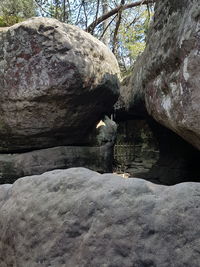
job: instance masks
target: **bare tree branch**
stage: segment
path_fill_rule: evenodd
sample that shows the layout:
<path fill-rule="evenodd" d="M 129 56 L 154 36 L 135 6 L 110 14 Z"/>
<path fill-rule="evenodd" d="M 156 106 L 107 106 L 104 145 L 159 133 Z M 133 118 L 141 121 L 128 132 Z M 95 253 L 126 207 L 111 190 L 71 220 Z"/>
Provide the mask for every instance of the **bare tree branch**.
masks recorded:
<path fill-rule="evenodd" d="M 66 20 L 66 0 L 63 0 L 63 22 L 67 21 Z"/>
<path fill-rule="evenodd" d="M 115 29 L 113 39 L 113 47 L 112 51 L 114 55 L 116 51 L 117 42 L 118 38 L 118 36 L 117 38 L 118 34 L 118 33 L 122 17 L 123 6 L 118 12 L 118 18 L 117 20 Z M 121 0 L 121 4 L 122 6 L 126 3 L 125 2 L 124 0 Z"/>
<path fill-rule="evenodd" d="M 79 19 L 82 7 L 82 2 L 79 6 L 79 10 L 78 13 L 75 24 L 76 26 L 78 23 Z"/>
<path fill-rule="evenodd" d="M 148 16 L 148 25 L 151 17 L 151 14 L 149 4 L 147 4 L 147 8 Z"/>
<path fill-rule="evenodd" d="M 84 0 L 82 0 L 82 3 L 84 12 L 85 20 L 85 25 L 87 29 L 88 23 L 87 13 L 86 10 L 86 5 L 85 7 L 86 4 Z"/>
<path fill-rule="evenodd" d="M 52 14 L 43 8 L 41 4 L 40 4 L 38 0 L 35 0 L 35 2 L 41 10 L 42 11 L 46 14 L 50 16 L 52 16 Z"/>
<path fill-rule="evenodd" d="M 123 8 L 123 10 L 135 7 L 140 5 L 149 4 L 155 3 L 157 0 L 141 0 L 130 4 L 124 5 L 120 5 L 113 9 L 108 12 L 109 13 L 104 14 L 100 17 L 91 23 L 86 29 L 87 32 L 93 32 L 95 27 L 102 22 L 112 16 L 119 12 L 120 9 Z"/>
<path fill-rule="evenodd" d="M 104 30 L 99 39 L 102 40 L 103 37 L 106 31 L 109 27 L 113 21 L 114 21 L 117 16 L 117 13 L 108 24 L 106 28 Z"/>
<path fill-rule="evenodd" d="M 95 21 L 97 21 L 99 10 L 100 4 L 100 0 L 97 0 L 97 6 L 95 18 Z M 95 25 L 94 29 L 96 27 Z"/>
<path fill-rule="evenodd" d="M 102 27 L 104 32 L 105 32 L 103 39 L 102 37 L 102 41 L 107 47 L 109 44 L 110 39 L 108 31 L 104 29 L 108 29 L 109 20 L 104 20 L 102 23 Z M 108 13 L 109 9 L 109 5 L 108 2 L 110 1 L 106 0 L 102 0 L 101 2 L 102 6 L 102 9 L 103 15 Z"/>

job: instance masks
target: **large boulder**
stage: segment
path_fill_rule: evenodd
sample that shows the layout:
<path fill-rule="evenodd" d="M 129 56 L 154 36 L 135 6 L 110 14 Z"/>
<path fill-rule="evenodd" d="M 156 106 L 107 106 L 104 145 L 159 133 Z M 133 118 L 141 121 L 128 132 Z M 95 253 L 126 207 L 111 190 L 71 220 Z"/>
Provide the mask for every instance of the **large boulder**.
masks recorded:
<path fill-rule="evenodd" d="M 174 131 L 197 148 L 200 149 L 200 93 L 199 89 L 200 79 L 200 38 L 199 34 L 200 28 L 200 4 L 198 0 L 188 1 L 190 0 L 164 0 L 162 1 L 157 1 L 155 8 L 155 15 L 148 35 L 147 46 L 143 54 L 136 63 L 132 76 L 129 81 L 129 85 L 122 92 L 127 107 L 131 109 L 138 103 L 145 102 L 148 112 L 160 123 Z"/>
<path fill-rule="evenodd" d="M 74 168 L 66 170 L 56 170 L 39 176 L 25 177 L 18 180 L 12 185 L 6 185 L 0 186 L 0 266 L 25 267 L 60 266 L 93 267 L 101 266 L 110 267 L 134 267 L 155 266 L 164 267 L 173 266 L 180 267 L 185 266 L 200 267 L 199 251 L 200 241 L 199 237 L 200 227 L 199 221 L 200 207 L 200 184 L 192 183 L 184 183 L 169 187 L 157 185 L 138 179 L 124 179 L 112 174 L 101 175 L 83 168 Z"/>
<path fill-rule="evenodd" d="M 42 149 L 23 153 L 7 154 L 0 154 L 0 184 L 13 183 L 17 178 L 30 175 L 41 174 L 47 171 L 58 169 L 64 169 L 72 167 L 84 167 L 103 173 L 108 172 L 112 172 L 113 154 L 113 143 L 107 143 L 100 146 L 64 146 Z"/>
<path fill-rule="evenodd" d="M 86 142 L 85 139 L 91 129 L 100 118 L 106 113 L 110 111 L 118 96 L 118 84 L 119 68 L 115 57 L 105 45 L 89 34 L 74 26 L 62 23 L 54 19 L 44 18 L 33 18 L 13 26 L 0 32 L 0 151 L 22 151 L 61 145 L 78 144 Z"/>

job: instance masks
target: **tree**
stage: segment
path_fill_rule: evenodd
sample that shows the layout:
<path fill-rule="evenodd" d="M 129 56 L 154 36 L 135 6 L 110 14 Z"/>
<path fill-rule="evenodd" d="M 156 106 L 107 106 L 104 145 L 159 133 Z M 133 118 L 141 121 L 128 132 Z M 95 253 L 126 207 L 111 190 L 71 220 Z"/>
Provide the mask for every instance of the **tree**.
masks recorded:
<path fill-rule="evenodd" d="M 109 46 L 109 34 L 108 29 L 109 23 L 108 18 L 106 21 L 105 19 L 102 23 L 102 27 L 103 25 L 102 29 L 104 33 L 103 37 L 102 35 L 102 40 L 106 46 Z M 108 1 L 109 0 L 102 0 L 102 11 L 103 15 L 107 14 L 109 10 Z M 98 18 L 94 19 L 97 20 L 97 19 Z"/>
<path fill-rule="evenodd" d="M 123 69 L 126 70 L 131 65 L 132 65 L 138 54 L 141 53 L 145 46 L 145 36 L 149 23 L 151 15 L 151 7 L 156 0 L 111 0 L 50 0 L 35 0 L 42 9 L 43 15 L 57 18 L 61 21 L 70 23 L 76 25 L 85 30 L 104 42 L 108 46 L 112 49 Z"/>
<path fill-rule="evenodd" d="M 144 0 L 136 1 L 136 2 L 125 5 L 123 4 L 122 3 L 125 3 L 125 1 L 123 0 L 119 6 L 118 4 L 117 7 L 114 8 L 109 11 L 110 12 L 105 13 L 101 16 L 95 20 L 88 26 L 86 30 L 89 32 L 93 32 L 95 27 L 107 19 L 111 17 L 121 11 L 122 8 L 124 10 L 135 7 L 142 5 L 145 5 L 152 4 L 156 2 L 156 0 Z"/>
<path fill-rule="evenodd" d="M 118 60 L 121 66 L 126 72 L 128 68 L 133 65 L 138 56 L 138 55 L 142 53 L 145 47 L 146 43 L 145 38 L 146 40 L 146 35 L 149 25 L 150 18 L 152 17 L 153 13 L 151 12 L 149 13 L 146 9 L 142 8 L 142 10 L 137 9 L 133 18 L 132 16 L 132 21 L 130 21 L 129 16 L 129 14 L 124 14 L 123 21 L 120 26 L 119 28 L 118 35 L 118 49 L 115 53 Z"/>
<path fill-rule="evenodd" d="M 36 8 L 35 1 L 33 0 L 1 0 L 0 5 L 0 26 L 9 26 L 13 24 L 33 16 L 36 16 L 37 12 L 36 13 Z"/>

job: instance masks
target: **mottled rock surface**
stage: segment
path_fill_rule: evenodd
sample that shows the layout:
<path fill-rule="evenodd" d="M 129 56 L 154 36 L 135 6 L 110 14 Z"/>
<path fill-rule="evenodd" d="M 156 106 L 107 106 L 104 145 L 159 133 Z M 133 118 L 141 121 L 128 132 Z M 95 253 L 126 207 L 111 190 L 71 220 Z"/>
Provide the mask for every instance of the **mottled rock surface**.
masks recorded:
<path fill-rule="evenodd" d="M 200 88 L 199 90 L 200 79 L 200 4 L 198 0 L 164 0 L 162 1 L 157 1 L 155 9 L 155 15 L 148 35 L 147 46 L 143 54 L 136 63 L 132 76 L 129 81 L 129 83 L 122 92 L 123 97 L 127 107 L 130 109 L 136 105 L 145 101 L 148 112 L 159 122 L 172 130 L 199 149 L 200 149 Z"/>
<path fill-rule="evenodd" d="M 84 143 L 84 139 L 95 124 L 105 113 L 110 111 L 118 96 L 118 80 L 119 70 L 117 62 L 114 56 L 105 45 L 89 34 L 71 25 L 64 24 L 54 19 L 42 18 L 33 18 L 15 25 L 1 32 L 0 33 L 0 151 L 22 151 L 37 148 L 43 148 L 55 146 Z"/>
<path fill-rule="evenodd" d="M 0 184 L 13 183 L 17 178 L 30 175 L 42 174 L 44 172 L 56 169 L 64 169 L 72 167 L 85 167 L 90 169 L 96 171 L 103 173 L 108 172 L 112 172 L 113 154 L 113 144 L 109 143 L 100 146 L 96 146 L 91 147 L 85 146 L 69 146 L 53 147 L 53 148 L 37 150 L 29 152 L 16 154 L 0 154 Z"/>
<path fill-rule="evenodd" d="M 184 183 L 169 187 L 156 185 L 140 179 L 123 179 L 118 176 L 110 174 L 101 175 L 83 168 L 75 168 L 66 170 L 56 170 L 39 176 L 25 177 L 16 181 L 13 185 L 6 185 L 0 186 L 0 267 L 25 267 L 29 266 L 34 267 L 46 266 L 61 267 L 71 266 L 82 267 L 96 267 L 100 266 L 111 267 L 137 267 L 152 266 L 167 267 L 171 266 L 182 267 L 200 267 L 200 261 L 199 255 L 200 239 L 199 235 L 200 229 L 199 219 L 200 209 L 200 184 L 192 183 Z"/>

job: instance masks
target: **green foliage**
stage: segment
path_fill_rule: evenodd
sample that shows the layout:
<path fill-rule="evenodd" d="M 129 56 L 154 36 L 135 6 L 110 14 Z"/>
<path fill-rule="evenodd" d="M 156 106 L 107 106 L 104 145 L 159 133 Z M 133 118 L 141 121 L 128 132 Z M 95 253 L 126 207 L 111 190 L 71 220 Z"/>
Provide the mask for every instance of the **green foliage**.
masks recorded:
<path fill-rule="evenodd" d="M 135 60 L 139 54 L 143 51 L 145 47 L 144 34 L 144 29 L 138 29 L 137 27 L 133 28 L 131 27 L 127 28 L 126 25 L 122 25 L 119 34 L 120 41 L 123 43 L 124 48 L 128 50 L 129 51 L 129 55 L 131 56 L 133 60 Z"/>
<path fill-rule="evenodd" d="M 71 14 L 70 6 L 71 8 L 70 0 L 35 0 L 38 5 L 40 15 L 46 17 L 50 17 L 55 18 L 63 22 L 69 23 L 70 21 L 70 12 Z M 72 24 L 74 24 L 73 22 Z"/>
<path fill-rule="evenodd" d="M 19 17 L 15 16 L 0 16 L 0 27 L 4 27 L 11 26 L 22 21 L 23 21 L 23 19 Z"/>
<path fill-rule="evenodd" d="M 53 0 L 51 4 L 49 4 L 49 11 L 48 11 L 50 14 L 50 16 L 55 18 L 61 21 L 64 21 L 63 16 L 64 12 L 62 2 L 59 0 Z"/>
<path fill-rule="evenodd" d="M 138 56 L 138 55 L 142 53 L 146 45 L 145 38 L 146 38 L 146 34 L 148 30 L 150 18 L 149 15 L 151 16 L 153 15 L 146 10 L 143 10 L 135 20 L 134 24 L 132 26 L 128 21 L 125 23 L 121 24 L 119 35 L 119 40 L 123 46 L 127 51 L 133 62 L 135 61 Z"/>
<path fill-rule="evenodd" d="M 10 26 L 14 24 L 22 21 L 25 19 L 36 15 L 36 6 L 34 0 L 1 0 L 0 5 L 0 26 Z"/>

